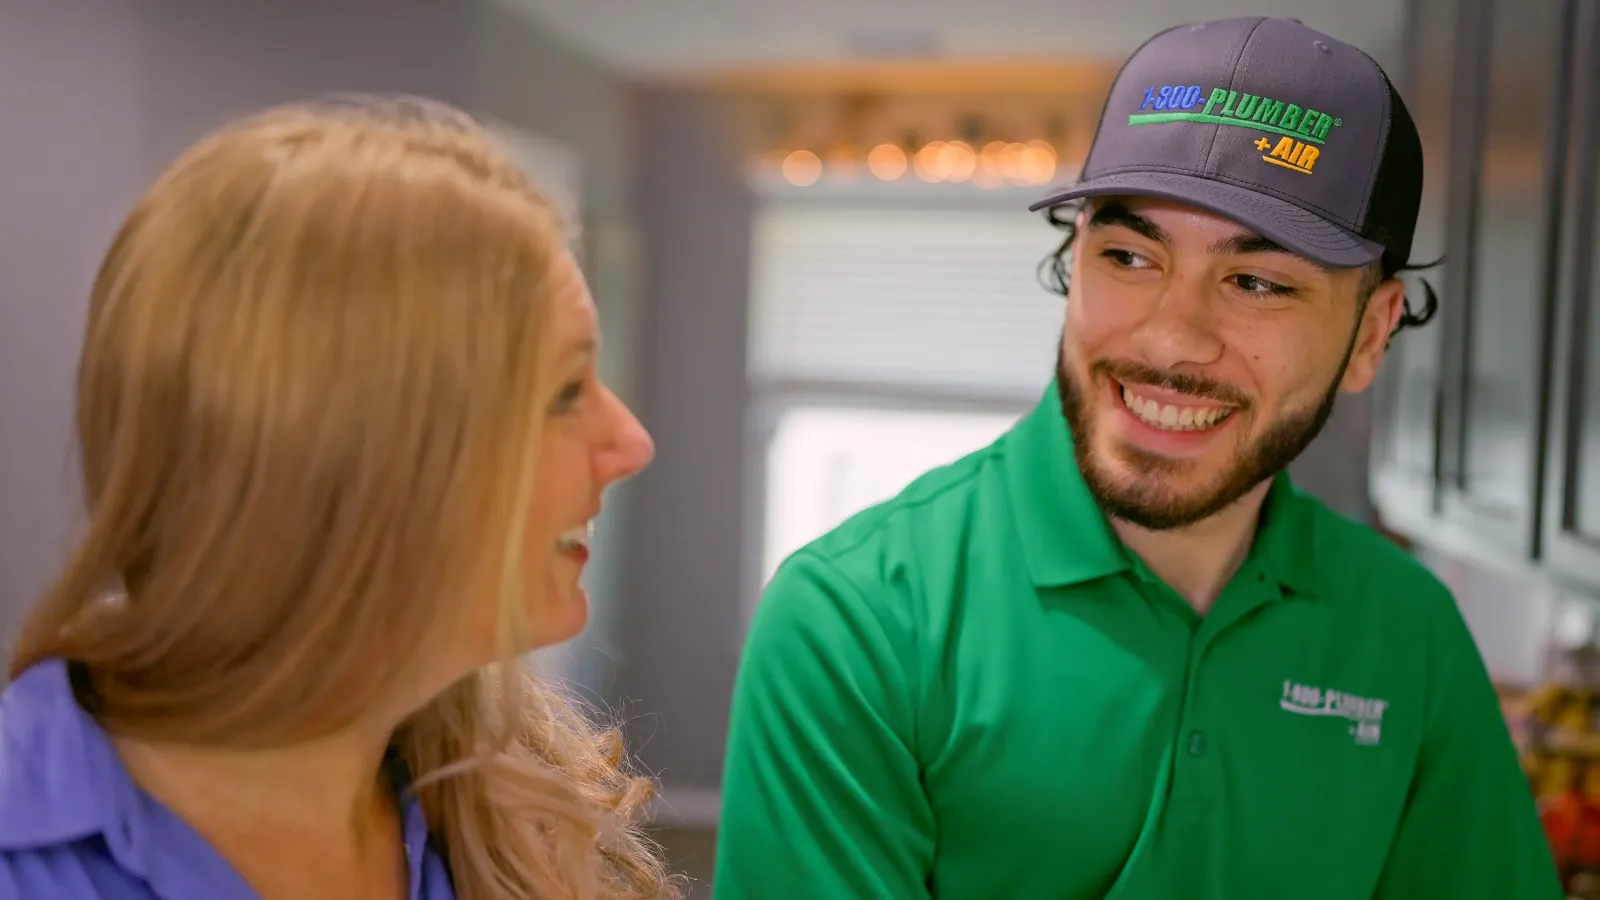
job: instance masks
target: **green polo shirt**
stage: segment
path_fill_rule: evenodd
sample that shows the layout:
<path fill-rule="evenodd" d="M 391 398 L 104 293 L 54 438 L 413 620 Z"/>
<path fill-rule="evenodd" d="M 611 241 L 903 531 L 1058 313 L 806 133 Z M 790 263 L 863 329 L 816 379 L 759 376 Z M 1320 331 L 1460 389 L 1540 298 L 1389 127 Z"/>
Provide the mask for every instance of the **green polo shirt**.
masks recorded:
<path fill-rule="evenodd" d="M 1281 477 L 1272 485 L 1252 552 L 1204 618 L 1122 546 L 1080 480 L 1054 386 L 1036 410 L 992 446 L 920 478 L 896 498 L 860 514 L 789 558 L 771 582 L 752 623 L 735 688 L 713 891 L 719 900 L 774 900 L 937 897 L 941 900 L 1335 900 L 1557 900 L 1562 893 L 1487 672 L 1448 590 L 1422 566 L 1376 533 L 1334 514 Z"/>

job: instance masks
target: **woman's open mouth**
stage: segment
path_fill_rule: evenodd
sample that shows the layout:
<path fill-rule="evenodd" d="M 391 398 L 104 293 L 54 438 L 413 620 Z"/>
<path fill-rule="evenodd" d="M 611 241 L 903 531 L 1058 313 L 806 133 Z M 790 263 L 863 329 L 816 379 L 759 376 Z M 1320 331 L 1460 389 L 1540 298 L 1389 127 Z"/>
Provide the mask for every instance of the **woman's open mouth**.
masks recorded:
<path fill-rule="evenodd" d="M 567 530 L 558 537 L 557 546 L 558 551 L 581 561 L 587 561 L 589 554 L 589 548 L 594 532 L 593 520 Z"/>

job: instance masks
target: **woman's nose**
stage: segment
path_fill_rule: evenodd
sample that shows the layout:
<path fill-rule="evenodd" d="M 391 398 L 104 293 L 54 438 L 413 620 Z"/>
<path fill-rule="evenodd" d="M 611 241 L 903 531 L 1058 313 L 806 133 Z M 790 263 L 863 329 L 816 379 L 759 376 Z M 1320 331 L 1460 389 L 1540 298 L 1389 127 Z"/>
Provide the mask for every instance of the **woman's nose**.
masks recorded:
<path fill-rule="evenodd" d="M 655 451 L 653 440 L 645 428 L 623 402 L 607 390 L 608 433 L 597 459 L 597 478 L 603 486 L 632 477 L 648 466 L 653 459 Z"/>

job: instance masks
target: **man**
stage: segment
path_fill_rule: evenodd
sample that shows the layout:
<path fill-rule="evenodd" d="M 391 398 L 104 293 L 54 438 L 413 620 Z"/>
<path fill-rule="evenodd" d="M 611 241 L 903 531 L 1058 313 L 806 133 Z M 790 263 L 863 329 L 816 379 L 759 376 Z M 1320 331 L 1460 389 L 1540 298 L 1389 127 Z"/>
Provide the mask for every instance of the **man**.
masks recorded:
<path fill-rule="evenodd" d="M 714 889 L 718 898 L 810 898 L 1327 900 L 1556 900 L 1562 893 L 1485 668 L 1446 587 L 1391 543 L 1294 490 L 1283 471 L 1324 425 L 1337 393 L 1366 390 L 1407 307 L 1396 273 L 1408 259 L 1422 185 L 1421 142 L 1380 67 L 1359 51 L 1291 20 L 1250 18 L 1174 28 L 1146 42 L 1117 76 L 1081 182 L 1033 208 L 1082 202 L 1069 224 L 1070 299 L 1056 380 L 1037 409 L 994 445 L 933 473 L 793 555 L 772 580 L 751 629 L 735 692 Z"/>

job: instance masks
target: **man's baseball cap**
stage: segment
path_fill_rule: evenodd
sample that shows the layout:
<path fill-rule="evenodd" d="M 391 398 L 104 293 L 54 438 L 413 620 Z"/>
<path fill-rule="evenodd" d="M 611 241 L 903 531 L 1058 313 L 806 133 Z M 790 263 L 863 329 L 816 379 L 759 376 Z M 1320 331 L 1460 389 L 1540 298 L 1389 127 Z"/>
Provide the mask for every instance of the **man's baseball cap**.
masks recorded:
<path fill-rule="evenodd" d="M 1408 261 L 1422 192 L 1423 154 L 1415 124 L 1383 70 L 1366 53 L 1289 19 L 1250 17 L 1179 26 L 1152 37 L 1124 64 L 1113 84 L 1079 182 L 1030 207 L 1034 211 L 1086 196 L 1125 195 L 1165 198 L 1224 215 L 1308 260 L 1333 268 L 1363 266 L 1385 256 L 1399 264 Z"/>

